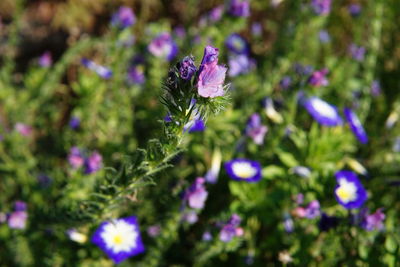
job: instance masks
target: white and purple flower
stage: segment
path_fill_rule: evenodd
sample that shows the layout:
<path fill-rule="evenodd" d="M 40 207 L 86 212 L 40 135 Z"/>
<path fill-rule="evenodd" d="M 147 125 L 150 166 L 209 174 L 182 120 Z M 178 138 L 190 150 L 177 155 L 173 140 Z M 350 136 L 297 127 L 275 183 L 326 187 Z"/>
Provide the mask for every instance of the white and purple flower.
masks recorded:
<path fill-rule="evenodd" d="M 128 258 L 144 252 L 145 250 L 141 237 L 139 227 L 136 216 L 131 216 L 124 218 L 116 219 L 111 221 L 103 222 L 95 232 L 92 237 L 92 242 L 102 249 L 107 255 L 109 257 L 117 264 Z"/>
<path fill-rule="evenodd" d="M 165 32 L 154 38 L 148 46 L 148 49 L 150 53 L 157 57 L 165 58 L 166 60 L 170 61 L 174 59 L 178 52 L 178 47 L 177 45 L 169 33 Z"/>
<path fill-rule="evenodd" d="M 379 209 L 377 209 L 375 213 L 370 214 L 368 213 L 370 212 L 366 211 L 362 222 L 361 225 L 365 230 L 370 231 L 377 230 L 379 231 L 385 228 L 384 227 L 383 221 L 384 221 L 386 216 L 385 215 L 382 208 Z"/>
<path fill-rule="evenodd" d="M 242 159 L 238 158 L 240 159 L 234 159 L 225 163 L 224 165 L 226 172 L 227 172 L 231 179 L 238 181 L 244 181 L 250 183 L 258 182 L 261 178 L 262 177 L 261 172 L 261 166 L 259 162 L 246 159 Z"/>
<path fill-rule="evenodd" d="M 93 71 L 102 78 L 106 79 L 110 79 L 112 76 L 112 71 L 108 68 L 98 64 L 88 59 L 84 58 L 81 61 L 82 64 L 87 68 Z"/>
<path fill-rule="evenodd" d="M 250 116 L 250 117 L 247 122 L 246 131 L 246 135 L 252 138 L 255 144 L 260 145 L 264 144 L 264 137 L 268 130 L 267 126 L 261 124 L 261 118 L 259 114 L 255 113 Z"/>
<path fill-rule="evenodd" d="M 184 198 L 184 199 L 188 204 L 190 208 L 197 209 L 203 209 L 208 196 L 208 192 L 206 190 L 204 185 L 205 181 L 205 179 L 201 177 L 197 177 L 195 181 L 189 188 L 186 192 Z"/>
<path fill-rule="evenodd" d="M 349 108 L 345 108 L 344 110 L 344 114 L 347 121 L 350 127 L 350 128 L 360 143 L 365 144 L 368 142 L 368 137 L 359 119 L 355 113 L 350 109 Z"/>
<path fill-rule="evenodd" d="M 315 87 L 326 86 L 330 83 L 326 77 L 326 76 L 328 73 L 329 72 L 328 69 L 320 69 L 322 70 L 315 71 L 313 72 L 308 81 L 308 83 Z"/>
<path fill-rule="evenodd" d="M 349 53 L 351 54 L 352 58 L 359 62 L 362 62 L 364 60 L 366 51 L 365 47 L 359 46 L 355 44 L 351 44 L 349 47 Z"/>
<path fill-rule="evenodd" d="M 243 235 L 243 229 L 239 226 L 241 222 L 241 219 L 239 215 L 235 214 L 233 214 L 226 224 L 222 225 L 222 227 L 220 232 L 219 237 L 222 242 L 230 242 L 234 237 Z"/>
<path fill-rule="evenodd" d="M 367 193 L 357 176 L 355 172 L 349 171 L 339 171 L 335 173 L 337 184 L 335 188 L 335 196 L 339 204 L 348 209 L 353 209 L 360 208 L 364 203 L 367 199 Z"/>
<path fill-rule="evenodd" d="M 38 60 L 38 64 L 42 67 L 47 68 L 45 67 L 50 67 L 53 61 L 52 62 L 52 57 L 50 52 L 48 51 L 45 52 L 40 56 Z"/>
<path fill-rule="evenodd" d="M 336 126 L 341 125 L 343 121 L 338 112 L 336 107 L 332 105 L 317 97 L 311 97 L 304 101 L 304 106 L 309 113 L 316 121 L 322 125 L 329 126 Z"/>
<path fill-rule="evenodd" d="M 185 80 L 190 80 L 195 73 L 196 73 L 197 69 L 194 63 L 193 57 L 189 56 L 187 56 L 180 62 L 179 67 L 179 73 L 181 78 Z"/>

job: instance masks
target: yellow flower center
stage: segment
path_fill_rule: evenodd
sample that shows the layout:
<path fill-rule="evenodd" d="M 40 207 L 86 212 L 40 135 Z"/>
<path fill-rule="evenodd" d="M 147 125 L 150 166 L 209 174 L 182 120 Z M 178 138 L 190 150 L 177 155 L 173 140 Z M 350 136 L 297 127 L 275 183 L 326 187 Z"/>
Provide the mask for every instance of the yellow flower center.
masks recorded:
<path fill-rule="evenodd" d="M 123 241 L 123 239 L 121 235 L 115 235 L 113 239 L 113 243 L 117 245 L 121 244 Z"/>

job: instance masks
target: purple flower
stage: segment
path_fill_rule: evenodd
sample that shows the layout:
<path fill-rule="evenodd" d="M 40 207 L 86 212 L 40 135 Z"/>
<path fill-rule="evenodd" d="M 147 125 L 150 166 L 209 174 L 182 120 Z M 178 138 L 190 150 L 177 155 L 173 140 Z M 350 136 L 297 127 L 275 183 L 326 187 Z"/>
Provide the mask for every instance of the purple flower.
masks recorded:
<path fill-rule="evenodd" d="M 166 60 L 170 61 L 174 59 L 178 52 L 178 49 L 177 45 L 174 41 L 169 33 L 164 32 L 159 35 L 152 40 L 148 47 L 149 52 L 153 54 L 154 56 L 159 57 L 165 58 Z"/>
<path fill-rule="evenodd" d="M 202 240 L 207 242 L 212 240 L 213 237 L 212 236 L 210 232 L 209 231 L 205 231 L 207 232 L 204 232 L 202 236 Z"/>
<path fill-rule="evenodd" d="M 251 32 L 253 36 L 258 37 L 262 35 L 262 24 L 258 22 L 254 22 L 251 27 Z"/>
<path fill-rule="evenodd" d="M 234 159 L 225 163 L 224 166 L 226 171 L 231 179 L 238 181 L 244 181 L 250 183 L 258 182 L 261 178 L 262 177 L 261 172 L 261 166 L 259 162 L 246 159 L 242 159 L 238 158 L 240 159 Z"/>
<path fill-rule="evenodd" d="M 350 4 L 348 7 L 348 12 L 349 12 L 351 16 L 355 17 L 360 15 L 361 11 L 361 5 L 357 4 Z"/>
<path fill-rule="evenodd" d="M 91 174 L 97 171 L 101 168 L 102 162 L 102 156 L 96 151 L 95 150 L 85 161 L 85 174 Z"/>
<path fill-rule="evenodd" d="M 160 225 L 156 224 L 158 225 L 153 225 L 148 227 L 147 230 L 147 232 L 149 236 L 155 238 L 153 237 L 157 237 L 161 232 L 161 228 Z"/>
<path fill-rule="evenodd" d="M 305 217 L 309 219 L 312 219 L 320 215 L 320 205 L 318 200 L 314 200 L 309 203 L 310 204 L 306 207 L 305 212 Z"/>
<path fill-rule="evenodd" d="M 361 46 L 357 46 L 356 44 L 351 44 L 349 47 L 349 52 L 351 55 L 353 59 L 360 62 L 364 60 L 366 50 L 365 48 Z"/>
<path fill-rule="evenodd" d="M 38 182 L 42 187 L 46 187 L 50 186 L 51 182 L 52 184 L 52 179 L 48 176 L 44 174 L 39 174 L 37 177 Z"/>
<path fill-rule="evenodd" d="M 70 150 L 70 154 L 68 155 L 68 159 L 69 163 L 72 167 L 74 169 L 80 168 L 84 164 L 85 160 L 81 151 L 78 147 L 72 147 Z"/>
<path fill-rule="evenodd" d="M 26 225 L 26 222 L 28 217 L 28 213 L 25 211 L 14 211 L 9 215 L 8 222 L 8 226 L 13 229 L 25 229 Z"/>
<path fill-rule="evenodd" d="M 350 109 L 348 108 L 344 108 L 344 114 L 347 121 L 349 125 L 351 130 L 356 137 L 360 143 L 365 144 L 368 142 L 368 137 L 359 119 L 355 113 Z"/>
<path fill-rule="evenodd" d="M 107 255 L 110 258 L 117 264 L 128 258 L 144 252 L 145 250 L 141 237 L 139 227 L 136 216 L 132 216 L 130 217 L 116 219 L 111 221 L 103 222 L 95 232 L 92 237 L 92 242 L 103 250 Z"/>
<path fill-rule="evenodd" d="M 363 205 L 367 198 L 367 193 L 357 176 L 354 172 L 350 171 L 339 171 L 335 173 L 337 184 L 335 188 L 335 196 L 340 205 L 341 205 L 347 209 L 354 209 L 359 208 Z"/>
<path fill-rule="evenodd" d="M 69 125 L 71 129 L 76 130 L 79 128 L 80 124 L 80 119 L 78 117 L 75 116 L 71 117 L 71 118 L 69 122 Z"/>
<path fill-rule="evenodd" d="M 377 209 L 375 213 L 372 214 L 366 213 L 364 218 L 363 219 L 362 226 L 365 230 L 369 231 L 378 230 L 382 230 L 384 227 L 383 221 L 385 220 L 385 215 L 382 210 L 382 208 L 378 209 Z"/>
<path fill-rule="evenodd" d="M 110 79 L 112 76 L 112 72 L 111 70 L 92 61 L 85 58 L 84 57 L 81 61 L 82 64 L 87 68 L 95 72 L 96 74 L 105 79 Z"/>
<path fill-rule="evenodd" d="M 252 138 L 254 142 L 258 145 L 259 145 L 263 144 L 265 135 L 268 131 L 268 127 L 264 125 L 261 124 L 261 118 L 259 114 L 257 113 L 253 113 L 250 117 L 247 122 L 246 131 L 246 135 Z"/>
<path fill-rule="evenodd" d="M 231 0 L 229 6 L 229 13 L 234 16 L 241 17 L 246 17 L 250 16 L 250 4 L 249 0 Z"/>
<path fill-rule="evenodd" d="M 297 63 L 292 67 L 294 67 L 294 71 L 299 75 L 303 75 L 305 76 L 310 75 L 313 71 L 314 68 L 312 66 L 308 65 L 304 65 Z"/>
<path fill-rule="evenodd" d="M 180 62 L 179 71 L 180 77 L 185 80 L 190 80 L 197 70 L 197 69 L 194 63 L 193 57 L 189 56 L 187 56 Z"/>
<path fill-rule="evenodd" d="M 142 65 L 135 65 L 131 67 L 130 67 L 128 71 L 128 78 L 129 82 L 136 84 L 143 84 L 145 81 L 146 80 L 143 67 Z"/>
<path fill-rule="evenodd" d="M 190 133 L 197 132 L 201 132 L 205 130 L 206 128 L 205 124 L 203 119 L 195 119 L 193 123 L 188 132 Z"/>
<path fill-rule="evenodd" d="M 290 76 L 284 76 L 281 80 L 279 84 L 280 84 L 280 86 L 284 89 L 288 89 L 290 86 L 292 82 L 292 80 Z"/>
<path fill-rule="evenodd" d="M 216 22 L 220 20 L 222 17 L 224 10 L 224 6 L 222 5 L 220 5 L 212 9 L 209 13 L 209 18 L 212 22 Z"/>
<path fill-rule="evenodd" d="M 218 61 L 218 49 L 214 48 L 208 45 L 205 49 L 203 59 L 201 65 L 199 69 L 200 73 L 198 79 L 198 92 L 200 96 L 214 98 L 214 97 L 223 96 L 225 92 L 224 89 L 224 82 L 227 69 L 225 66 L 217 65 Z"/>
<path fill-rule="evenodd" d="M 112 25 L 123 29 L 124 28 L 126 28 L 132 25 L 136 22 L 136 18 L 135 15 L 130 7 L 123 6 L 119 8 L 119 10 L 115 13 L 114 13 L 112 17 L 111 22 Z"/>
<path fill-rule="evenodd" d="M 193 224 L 197 222 L 198 220 L 198 216 L 196 212 L 192 210 L 190 211 L 189 211 L 183 214 L 182 219 L 184 221 L 190 224 Z"/>
<path fill-rule="evenodd" d="M 331 0 L 311 0 L 311 6 L 316 14 L 321 15 L 326 15 L 330 13 L 331 5 Z"/>
<path fill-rule="evenodd" d="M 327 69 L 323 69 L 318 71 L 313 72 L 308 81 L 309 84 L 316 87 L 323 86 L 327 86 L 329 83 L 326 77 L 327 73 L 328 75 L 328 71 Z"/>
<path fill-rule="evenodd" d="M 342 124 L 342 119 L 338 113 L 337 108 L 334 106 L 328 103 L 317 97 L 311 97 L 305 101 L 304 105 L 306 109 L 315 120 L 322 125 L 329 126 L 337 126 Z"/>
<path fill-rule="evenodd" d="M 184 27 L 182 26 L 178 26 L 176 27 L 175 27 L 173 31 L 176 37 L 180 38 L 181 39 L 185 38 L 186 34 L 186 31 Z"/>
<path fill-rule="evenodd" d="M 292 217 L 288 214 L 286 213 L 284 217 L 284 221 L 283 222 L 285 231 L 288 233 L 292 233 L 294 230 L 294 223 Z"/>
<path fill-rule="evenodd" d="M 19 201 L 15 201 L 14 206 L 14 211 L 26 211 L 27 207 L 27 204 L 23 201 L 17 200 Z"/>
<path fill-rule="evenodd" d="M 233 214 L 226 224 L 223 225 L 219 235 L 220 240 L 223 242 L 229 242 L 236 236 L 240 236 L 242 229 L 239 227 L 238 226 L 240 225 L 241 219 L 237 214 Z"/>
<path fill-rule="evenodd" d="M 319 33 L 319 39 L 321 43 L 329 43 L 331 40 L 331 38 L 328 32 L 329 31 L 323 30 L 322 29 Z"/>
<path fill-rule="evenodd" d="M 237 33 L 233 33 L 235 34 L 232 34 L 227 38 L 225 43 L 230 52 L 237 54 L 248 54 L 249 50 L 248 44 L 246 40 L 238 34 Z"/>
<path fill-rule="evenodd" d="M 20 134 L 26 137 L 30 136 L 32 134 L 33 130 L 34 129 L 30 126 L 26 124 L 18 122 L 18 123 L 15 124 L 15 130 Z"/>
<path fill-rule="evenodd" d="M 228 61 L 229 67 L 229 76 L 234 77 L 240 74 L 244 74 L 249 72 L 251 69 L 255 67 L 255 62 L 246 55 L 244 54 L 240 55 L 230 56 Z"/>
<path fill-rule="evenodd" d="M 371 85 L 371 92 L 372 96 L 376 97 L 380 95 L 381 93 L 381 89 L 380 82 L 376 80 L 374 80 Z"/>
<path fill-rule="evenodd" d="M 52 63 L 52 57 L 50 52 L 48 51 L 45 52 L 40 56 L 38 60 L 38 64 L 42 67 L 50 67 Z"/>
<path fill-rule="evenodd" d="M 199 209 L 203 209 L 204 207 L 205 202 L 208 196 L 208 192 L 206 190 L 204 185 L 205 181 L 205 179 L 201 177 L 198 177 L 188 190 L 186 191 L 184 199 L 187 201 L 190 208 Z"/>

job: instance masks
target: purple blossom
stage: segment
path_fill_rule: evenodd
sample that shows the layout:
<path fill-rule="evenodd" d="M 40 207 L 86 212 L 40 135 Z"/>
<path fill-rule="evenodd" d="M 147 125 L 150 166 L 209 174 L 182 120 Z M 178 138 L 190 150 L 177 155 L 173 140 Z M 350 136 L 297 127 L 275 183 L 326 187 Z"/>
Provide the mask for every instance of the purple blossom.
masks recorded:
<path fill-rule="evenodd" d="M 234 159 L 229 161 L 224 164 L 225 169 L 231 179 L 238 181 L 244 181 L 249 183 L 253 183 L 257 182 L 262 179 L 261 170 L 261 166 L 259 162 L 246 159 L 237 158 L 239 159 Z"/>
<path fill-rule="evenodd" d="M 365 61 L 364 60 L 366 50 L 365 47 L 359 46 L 358 46 L 355 44 L 351 44 L 349 47 L 349 53 L 351 54 L 352 58 L 359 62 Z"/>
<path fill-rule="evenodd" d="M 262 24 L 258 22 L 254 22 L 251 27 L 251 32 L 253 36 L 258 37 L 262 35 Z"/>
<path fill-rule="evenodd" d="M 350 171 L 339 171 L 335 173 L 337 184 L 335 188 L 335 196 L 338 203 L 347 209 L 353 209 L 360 208 L 364 203 L 367 199 L 367 193 L 357 176 L 354 172 Z"/>
<path fill-rule="evenodd" d="M 326 77 L 329 71 L 326 69 L 321 69 L 323 70 L 315 71 L 313 72 L 308 81 L 309 84 L 315 87 L 326 86 L 329 84 L 329 83 Z"/>
<path fill-rule="evenodd" d="M 238 75 L 247 73 L 252 69 L 255 67 L 255 63 L 253 59 L 250 59 L 247 55 L 244 54 L 240 55 L 230 56 L 228 61 L 229 67 L 229 73 L 228 71 L 229 76 L 234 77 Z"/>
<path fill-rule="evenodd" d="M 224 6 L 222 5 L 220 5 L 212 9 L 209 13 L 209 18 L 212 22 L 216 22 L 220 20 L 222 17 L 224 10 Z"/>
<path fill-rule="evenodd" d="M 40 56 L 38 60 L 38 64 L 42 67 L 50 67 L 52 64 L 52 57 L 50 52 L 48 51 L 45 52 Z"/>
<path fill-rule="evenodd" d="M 290 86 L 292 82 L 292 80 L 290 76 L 285 76 L 281 79 L 280 83 L 279 83 L 283 90 L 284 89 L 288 89 Z"/>
<path fill-rule="evenodd" d="M 154 38 L 148 46 L 148 49 L 150 53 L 157 57 L 165 58 L 166 60 L 170 61 L 174 59 L 178 52 L 178 48 L 177 45 L 169 33 L 165 32 Z"/>
<path fill-rule="evenodd" d="M 213 237 L 212 236 L 210 232 L 209 231 L 205 231 L 207 232 L 204 232 L 202 236 L 202 240 L 207 242 L 212 240 Z"/>
<path fill-rule="evenodd" d="M 25 229 L 26 225 L 27 217 L 28 219 L 28 213 L 25 211 L 15 211 L 11 213 L 8 218 L 8 226 L 13 229 Z"/>
<path fill-rule="evenodd" d="M 161 226 L 157 224 L 158 225 L 153 225 L 148 227 L 147 229 L 147 233 L 149 236 L 154 238 L 155 237 L 159 236 L 159 235 L 161 232 Z"/>
<path fill-rule="evenodd" d="M 359 142 L 363 144 L 369 143 L 368 142 L 368 137 L 359 119 L 355 113 L 350 109 L 349 108 L 345 108 L 344 110 L 344 114 L 347 121 L 349 125 L 351 130 L 356 137 Z"/>
<path fill-rule="evenodd" d="M 178 26 L 176 27 L 175 27 L 173 31 L 176 37 L 180 38 L 181 39 L 185 38 L 186 34 L 186 31 L 184 27 L 182 26 Z"/>
<path fill-rule="evenodd" d="M 255 113 L 250 116 L 250 117 L 247 122 L 246 131 L 246 135 L 252 138 L 254 142 L 258 145 L 260 145 L 264 143 L 264 137 L 268 130 L 267 126 L 261 124 L 261 118 L 259 114 Z"/>
<path fill-rule="evenodd" d="M 69 125 L 71 129 L 76 130 L 80 127 L 80 119 L 78 117 L 74 116 L 72 117 L 71 118 L 69 122 Z"/>
<path fill-rule="evenodd" d="M 372 214 L 366 213 L 364 219 L 363 217 L 362 226 L 363 228 L 368 231 L 379 230 L 379 231 L 383 229 L 384 227 L 383 221 L 385 220 L 385 215 L 382 210 L 382 208 L 378 209 L 377 209 L 375 213 Z"/>
<path fill-rule="evenodd" d="M 26 137 L 30 136 L 32 134 L 33 130 L 34 129 L 30 126 L 26 124 L 18 122 L 18 123 L 15 124 L 15 130 L 20 134 Z"/>
<path fill-rule="evenodd" d="M 146 79 L 145 77 L 144 70 L 142 65 L 134 65 L 128 69 L 128 78 L 129 82 L 136 84 L 140 84 L 139 85 L 144 83 Z"/>
<path fill-rule="evenodd" d="M 222 242 L 229 242 L 236 236 L 240 236 L 241 232 L 242 232 L 240 227 L 237 227 L 240 225 L 241 219 L 238 214 L 233 214 L 226 224 L 223 225 L 220 232 L 219 237 Z"/>
<path fill-rule="evenodd" d="M 123 6 L 119 8 L 119 10 L 115 13 L 114 13 L 111 20 L 111 24 L 116 27 L 123 28 L 121 29 L 126 28 L 131 26 L 136 22 L 136 18 L 135 15 L 130 7 Z"/>
<path fill-rule="evenodd" d="M 189 211 L 183 214 L 182 219 L 184 221 L 190 224 L 193 224 L 197 222 L 198 221 L 198 217 L 197 213 L 193 210 Z"/>
<path fill-rule="evenodd" d="M 250 4 L 249 0 L 231 0 L 229 6 L 229 13 L 234 16 L 241 17 L 246 17 L 250 16 Z"/>
<path fill-rule="evenodd" d="M 338 112 L 336 107 L 326 102 L 319 98 L 315 97 L 312 97 L 304 101 L 304 106 L 306 109 L 315 120 L 322 125 L 329 126 L 329 127 L 341 125 L 343 121 Z"/>
<path fill-rule="evenodd" d="M 234 53 L 235 54 L 248 54 L 249 50 L 248 44 L 246 40 L 238 34 L 236 33 L 229 35 L 228 38 L 226 40 L 225 44 L 230 52 Z"/>
<path fill-rule="evenodd" d="M 187 56 L 180 62 L 179 67 L 179 73 L 181 78 L 185 80 L 190 80 L 197 70 L 196 66 L 195 66 L 193 57 L 189 56 Z"/>
<path fill-rule="evenodd" d="M 360 15 L 362 9 L 360 4 L 350 4 L 348 7 L 348 12 L 349 12 L 351 16 L 356 17 Z"/>
<path fill-rule="evenodd" d="M 112 76 L 112 72 L 109 68 L 99 65 L 96 63 L 88 59 L 84 58 L 81 61 L 81 62 L 84 66 L 92 71 L 93 71 L 102 78 L 105 79 L 110 79 Z"/>
<path fill-rule="evenodd" d="M 314 200 L 309 203 L 310 204 L 306 207 L 305 212 L 305 217 L 309 219 L 312 219 L 319 216 L 320 214 L 320 205 L 318 200 Z"/>
<path fill-rule="evenodd" d="M 311 0 L 311 6 L 314 11 L 317 15 L 326 15 L 330 13 L 331 5 L 331 0 Z"/>
<path fill-rule="evenodd" d="M 83 155 L 81 150 L 77 147 L 76 148 L 75 146 L 70 149 L 70 153 L 68 156 L 68 160 L 73 169 L 76 169 L 82 167 L 85 161 L 85 159 Z"/>
<path fill-rule="evenodd" d="M 95 150 L 85 161 L 85 174 L 91 174 L 97 171 L 101 168 L 102 164 L 102 156 L 96 151 Z"/>
<path fill-rule="evenodd" d="M 205 123 L 203 119 L 195 119 L 193 123 L 188 132 L 190 133 L 197 132 L 201 132 L 205 130 L 206 128 Z"/>
<path fill-rule="evenodd" d="M 208 192 L 206 190 L 204 185 L 205 181 L 205 179 L 201 177 L 197 177 L 195 181 L 189 188 L 186 192 L 185 195 L 184 200 L 187 201 L 190 208 L 199 209 L 203 209 L 205 204 L 205 202 L 208 196 Z"/>
<path fill-rule="evenodd" d="M 321 43 L 329 43 L 331 40 L 331 38 L 327 30 L 321 30 L 319 33 L 319 39 Z"/>
<path fill-rule="evenodd" d="M 371 85 L 371 92 L 372 96 L 376 97 L 380 95 L 381 93 L 381 89 L 380 82 L 378 80 L 374 80 Z"/>
<path fill-rule="evenodd" d="M 197 86 L 199 95 L 203 97 L 208 97 L 212 98 L 225 95 L 224 84 L 227 68 L 221 65 L 217 65 L 218 61 L 218 49 L 208 46 L 205 49 L 203 59 L 200 68 L 200 73 L 198 78 L 198 82 Z"/>
<path fill-rule="evenodd" d="M 288 214 L 286 213 L 284 217 L 283 223 L 285 231 L 288 233 L 292 233 L 294 230 L 294 223 L 292 217 Z"/>
<path fill-rule="evenodd" d="M 308 65 L 304 65 L 297 63 L 292 67 L 294 67 L 294 71 L 299 75 L 303 75 L 306 76 L 310 75 L 313 71 L 314 68 L 312 66 Z"/>
<path fill-rule="evenodd" d="M 26 211 L 27 207 L 27 206 L 26 202 L 18 200 L 19 201 L 15 201 L 14 206 L 14 211 Z"/>
<path fill-rule="evenodd" d="M 48 176 L 44 174 L 39 174 L 37 177 L 38 182 L 42 187 L 46 187 L 50 186 L 51 182 L 52 184 L 52 179 Z"/>

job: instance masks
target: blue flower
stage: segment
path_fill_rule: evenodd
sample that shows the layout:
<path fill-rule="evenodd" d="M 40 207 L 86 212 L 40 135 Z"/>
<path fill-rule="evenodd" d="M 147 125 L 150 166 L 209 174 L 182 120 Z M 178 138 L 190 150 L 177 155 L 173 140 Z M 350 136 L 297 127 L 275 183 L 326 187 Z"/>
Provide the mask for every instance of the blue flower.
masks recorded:
<path fill-rule="evenodd" d="M 157 57 L 161 57 L 166 59 L 169 61 L 173 60 L 177 54 L 178 53 L 178 49 L 177 45 L 169 33 L 164 32 L 154 38 L 148 46 L 148 49 L 150 53 Z"/>
<path fill-rule="evenodd" d="M 112 76 L 112 72 L 110 69 L 100 65 L 92 61 L 85 58 L 84 57 L 81 61 L 82 64 L 87 68 L 95 72 L 101 77 L 105 79 L 110 79 Z"/>
<path fill-rule="evenodd" d="M 354 209 L 359 208 L 363 205 L 367 198 L 367 193 L 357 176 L 354 172 L 350 171 L 339 171 L 335 173 L 337 184 L 334 191 L 336 198 L 340 205 L 341 205 L 347 209 Z"/>
<path fill-rule="evenodd" d="M 232 53 L 239 54 L 248 54 L 249 50 L 248 44 L 246 40 L 238 34 L 237 33 L 233 33 L 235 34 L 232 34 L 227 38 L 225 43 L 227 47 Z"/>
<path fill-rule="evenodd" d="M 362 10 L 361 5 L 357 4 L 350 4 L 348 7 L 348 12 L 349 12 L 351 16 L 356 17 L 360 15 L 361 11 Z"/>
<path fill-rule="evenodd" d="M 317 97 L 311 97 L 304 102 L 304 106 L 309 113 L 316 121 L 322 125 L 329 126 L 334 126 L 341 125 L 343 121 L 338 112 L 336 107 L 328 103 Z"/>
<path fill-rule="evenodd" d="M 362 62 L 364 59 L 366 50 L 365 47 L 359 46 L 358 46 L 355 44 L 351 44 L 349 47 L 349 51 L 353 59 L 354 59 L 359 62 Z"/>
<path fill-rule="evenodd" d="M 117 264 L 129 257 L 132 257 L 145 251 L 144 245 L 143 245 L 137 220 L 138 219 L 134 216 L 117 219 L 111 221 L 103 222 L 95 232 L 92 237 L 92 242 L 102 249 L 107 255 L 109 257 Z"/>
<path fill-rule="evenodd" d="M 319 15 L 326 15 L 330 13 L 331 5 L 331 0 L 312 0 L 311 3 L 311 5 L 315 13 Z"/>
<path fill-rule="evenodd" d="M 118 11 L 112 16 L 111 23 L 114 26 L 122 28 L 126 28 L 132 25 L 136 22 L 136 18 L 131 8 L 124 6 L 122 7 L 120 7 Z"/>
<path fill-rule="evenodd" d="M 76 130 L 79 128 L 80 124 L 80 119 L 77 117 L 73 116 L 73 118 L 72 116 L 69 122 L 69 125 L 71 129 Z"/>
<path fill-rule="evenodd" d="M 181 78 L 185 80 L 190 80 L 197 70 L 197 69 L 194 63 L 193 57 L 187 56 L 180 62 L 179 67 L 179 73 Z"/>
<path fill-rule="evenodd" d="M 246 17 L 250 16 L 250 2 L 247 0 L 231 0 L 230 3 L 229 9 L 229 13 L 234 16 L 241 17 Z"/>
<path fill-rule="evenodd" d="M 368 142 L 368 137 L 359 119 L 355 113 L 350 109 L 349 108 L 345 108 L 344 110 L 344 114 L 346 119 L 349 124 L 350 128 L 360 143 L 365 144 Z"/>
<path fill-rule="evenodd" d="M 261 166 L 259 162 L 246 159 L 234 159 L 230 161 L 229 161 L 224 164 L 225 169 L 232 180 L 243 181 L 251 183 L 258 182 L 261 178 L 262 177 L 261 172 Z"/>

